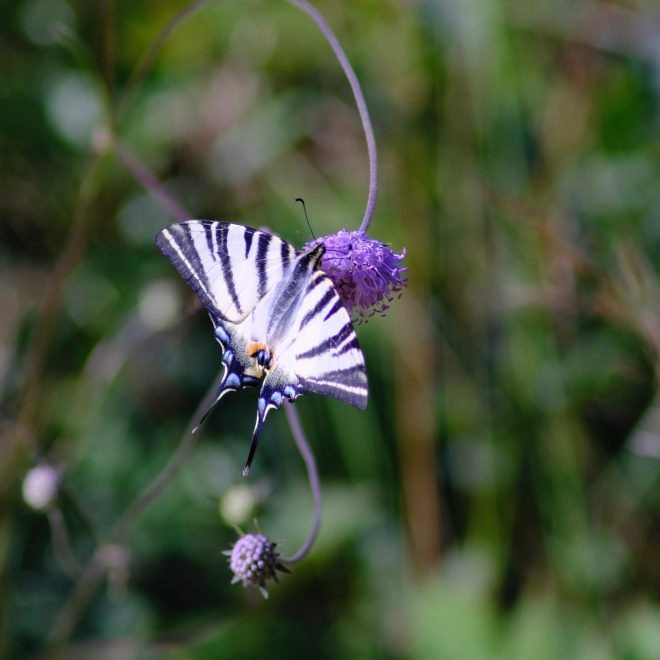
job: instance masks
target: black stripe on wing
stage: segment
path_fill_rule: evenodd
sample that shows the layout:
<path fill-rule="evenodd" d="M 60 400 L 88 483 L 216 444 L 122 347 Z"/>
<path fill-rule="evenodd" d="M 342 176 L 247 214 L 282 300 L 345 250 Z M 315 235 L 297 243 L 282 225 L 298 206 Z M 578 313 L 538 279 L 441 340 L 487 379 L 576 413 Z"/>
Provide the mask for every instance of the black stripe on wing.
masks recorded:
<path fill-rule="evenodd" d="M 317 357 L 327 352 L 332 351 L 334 355 L 341 355 L 351 348 L 355 348 L 359 349 L 359 344 L 351 323 L 347 322 L 335 335 L 326 339 L 314 347 L 296 355 L 296 359 L 307 359 Z M 345 341 L 352 337 L 351 341 L 342 346 Z M 335 350 L 341 346 L 341 350 Z"/>
<path fill-rule="evenodd" d="M 203 226 L 205 234 L 208 251 L 214 261 L 217 261 L 217 257 L 218 257 L 216 248 L 217 242 L 217 232 L 214 232 L 213 227 L 208 223 L 204 223 Z"/>
<path fill-rule="evenodd" d="M 304 390 L 332 397 L 361 409 L 366 408 L 368 397 L 367 377 L 364 365 L 356 365 L 350 368 L 335 370 L 306 378 L 298 376 L 299 384 Z"/>
<path fill-rule="evenodd" d="M 169 225 L 158 233 L 155 240 L 158 247 L 171 262 L 180 274 L 196 294 L 206 309 L 220 317 L 224 318 L 213 295 L 211 286 L 206 269 L 197 250 L 194 246 L 190 225 L 185 223 Z M 213 251 L 208 253 L 213 255 Z"/>
<path fill-rule="evenodd" d="M 256 267 L 258 279 L 258 285 L 257 294 L 259 299 L 263 298 L 266 294 L 268 283 L 268 276 L 266 270 L 266 263 L 269 245 L 271 241 L 271 237 L 269 234 L 259 233 L 257 243 Z"/>
<path fill-rule="evenodd" d="M 228 250 L 227 243 L 227 238 L 229 229 L 227 225 L 219 225 L 216 230 L 216 234 L 218 245 L 218 255 L 220 260 L 223 276 L 230 296 L 235 307 L 239 314 L 243 314 L 237 293 L 233 275 L 231 260 Z"/>
<path fill-rule="evenodd" d="M 344 305 L 338 297 L 337 298 L 332 306 L 325 316 L 323 321 L 327 321 L 329 319 L 340 310 L 344 309 Z"/>
<path fill-rule="evenodd" d="M 282 267 L 284 273 L 288 270 L 291 255 L 290 254 L 290 245 L 283 241 L 280 247 L 280 254 L 282 262 Z"/>
<path fill-rule="evenodd" d="M 349 367 L 331 370 L 313 377 L 309 379 L 320 382 L 329 381 L 335 381 L 339 384 L 343 384 L 355 386 L 366 382 L 366 371 L 363 364 L 356 364 Z"/>
<path fill-rule="evenodd" d="M 250 251 L 255 231 L 252 227 L 245 227 L 244 235 L 245 249 L 245 258 L 247 259 Z"/>
<path fill-rule="evenodd" d="M 338 300 L 337 295 L 332 288 L 328 288 L 322 297 L 318 301 L 311 310 L 306 313 L 301 320 L 299 330 L 300 331 L 313 319 L 320 314 L 329 303 L 334 300 Z"/>

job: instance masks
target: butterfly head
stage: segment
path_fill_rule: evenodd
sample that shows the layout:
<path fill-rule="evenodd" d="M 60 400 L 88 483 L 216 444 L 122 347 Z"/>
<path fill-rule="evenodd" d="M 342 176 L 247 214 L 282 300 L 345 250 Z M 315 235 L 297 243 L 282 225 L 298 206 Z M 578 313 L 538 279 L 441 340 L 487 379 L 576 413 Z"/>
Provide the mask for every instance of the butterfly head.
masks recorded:
<path fill-rule="evenodd" d="M 320 241 L 316 242 L 307 253 L 308 258 L 313 262 L 315 266 L 320 264 L 326 251 L 325 245 Z"/>

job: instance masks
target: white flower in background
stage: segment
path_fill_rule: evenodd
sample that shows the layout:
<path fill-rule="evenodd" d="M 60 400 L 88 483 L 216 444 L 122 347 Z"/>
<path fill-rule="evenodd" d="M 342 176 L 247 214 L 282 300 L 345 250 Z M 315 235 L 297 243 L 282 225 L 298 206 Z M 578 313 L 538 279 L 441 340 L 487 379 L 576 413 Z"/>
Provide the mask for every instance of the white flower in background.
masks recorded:
<path fill-rule="evenodd" d="M 52 504 L 57 494 L 60 478 L 60 472 L 54 468 L 48 465 L 40 465 L 29 470 L 24 479 L 22 488 L 23 498 L 29 506 L 36 510 L 45 510 Z"/>
<path fill-rule="evenodd" d="M 254 489 L 248 486 L 240 484 L 228 489 L 221 501 L 220 506 L 220 512 L 225 521 L 230 524 L 237 525 L 243 524 L 251 516 L 254 509 L 258 502 L 258 496 Z"/>
<path fill-rule="evenodd" d="M 163 330 L 172 324 L 180 314 L 180 300 L 175 287 L 169 281 L 157 280 L 147 285 L 140 293 L 138 308 L 141 319 L 150 328 L 154 330 Z"/>

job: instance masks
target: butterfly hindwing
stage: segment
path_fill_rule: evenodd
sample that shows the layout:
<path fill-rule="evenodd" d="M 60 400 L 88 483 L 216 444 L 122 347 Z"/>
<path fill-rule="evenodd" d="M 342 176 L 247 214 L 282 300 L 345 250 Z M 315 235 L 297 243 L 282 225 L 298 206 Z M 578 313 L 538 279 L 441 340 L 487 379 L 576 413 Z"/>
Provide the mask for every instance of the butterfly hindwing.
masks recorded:
<path fill-rule="evenodd" d="M 368 389 L 364 357 L 348 313 L 329 277 L 322 270 L 316 270 L 309 279 L 303 300 L 289 335 L 283 344 L 279 359 L 284 371 L 295 375 L 295 385 L 297 390 L 327 395 L 361 409 L 366 408 Z"/>

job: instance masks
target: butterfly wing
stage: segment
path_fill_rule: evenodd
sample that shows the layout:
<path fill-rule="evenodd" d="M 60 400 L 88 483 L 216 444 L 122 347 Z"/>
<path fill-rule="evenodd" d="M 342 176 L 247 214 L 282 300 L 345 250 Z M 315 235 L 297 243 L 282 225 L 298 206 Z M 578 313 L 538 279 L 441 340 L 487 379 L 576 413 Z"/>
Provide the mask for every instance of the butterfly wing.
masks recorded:
<path fill-rule="evenodd" d="M 259 302 L 271 292 L 289 273 L 298 252 L 292 245 L 265 232 L 241 225 L 219 221 L 199 220 L 187 220 L 164 228 L 156 235 L 156 244 L 191 287 L 209 313 L 214 327 L 214 333 L 223 350 L 222 361 L 226 369 L 214 405 L 228 392 L 259 384 L 260 380 L 254 370 L 254 364 L 247 354 L 247 347 L 251 339 L 254 311 Z"/>
<path fill-rule="evenodd" d="M 187 220 L 164 228 L 155 236 L 157 245 L 195 292 L 204 306 L 213 317 L 228 324 L 240 324 L 255 307 L 289 271 L 298 251 L 290 244 L 265 232 L 241 225 L 219 221 L 199 220 Z"/>
<path fill-rule="evenodd" d="M 273 368 L 264 379 L 260 393 L 258 409 L 266 415 L 269 410 L 280 406 L 284 397 L 294 399 L 308 391 L 332 397 L 361 409 L 367 406 L 368 386 L 364 357 L 348 313 L 340 298 L 332 281 L 323 271 L 316 270 L 307 281 L 294 314 L 286 332 L 273 347 L 275 363 Z"/>
<path fill-rule="evenodd" d="M 280 351 L 279 361 L 283 370 L 295 374 L 298 390 L 327 395 L 363 410 L 367 406 L 368 386 L 364 357 L 348 313 L 338 294 L 335 285 L 323 271 L 317 269 L 310 279 L 292 331 Z"/>
<path fill-rule="evenodd" d="M 368 388 L 364 357 L 347 311 L 340 299 L 334 284 L 326 274 L 316 268 L 306 280 L 287 330 L 273 346 L 275 365 L 263 380 L 258 400 L 257 415 L 251 446 L 243 475 L 248 473 L 256 449 L 263 424 L 269 411 L 280 407 L 285 398 L 292 400 L 307 392 L 312 392 L 330 396 L 361 409 L 367 406 Z M 299 262 L 305 259 L 304 255 L 299 258 Z"/>

